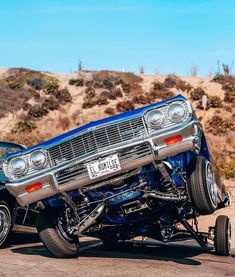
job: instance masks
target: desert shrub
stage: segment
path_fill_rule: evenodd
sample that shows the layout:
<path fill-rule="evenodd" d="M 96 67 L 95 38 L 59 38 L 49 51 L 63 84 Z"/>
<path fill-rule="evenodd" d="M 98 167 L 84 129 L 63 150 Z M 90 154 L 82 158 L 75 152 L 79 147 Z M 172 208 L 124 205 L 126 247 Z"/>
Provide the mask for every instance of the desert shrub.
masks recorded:
<path fill-rule="evenodd" d="M 190 91 L 192 88 L 192 86 L 188 83 L 184 81 L 175 75 L 170 75 L 165 79 L 164 84 L 165 88 L 167 88 L 167 89 L 175 87 L 177 89 L 181 91 Z"/>
<path fill-rule="evenodd" d="M 43 106 L 37 104 L 31 107 L 30 108 L 28 114 L 31 116 L 36 118 L 41 117 L 47 114 L 48 112 L 48 110 Z"/>
<path fill-rule="evenodd" d="M 110 91 L 109 92 L 108 98 L 112 100 L 114 100 L 118 98 L 120 98 L 124 95 L 123 94 L 120 88 L 115 88 Z"/>
<path fill-rule="evenodd" d="M 85 91 L 86 99 L 91 99 L 95 97 L 96 95 L 95 91 L 92 87 L 88 87 Z"/>
<path fill-rule="evenodd" d="M 109 115 L 111 116 L 116 114 L 116 112 L 114 108 L 108 107 L 107 107 L 104 112 Z"/>
<path fill-rule="evenodd" d="M 223 104 L 221 99 L 217 96 L 209 96 L 207 100 L 207 105 L 206 110 L 210 109 L 211 108 L 219 108 L 223 107 Z M 202 102 L 202 101 L 201 99 L 197 105 L 198 110 L 199 109 L 203 109 Z"/>
<path fill-rule="evenodd" d="M 10 89 L 4 85 L 0 85 L 0 118 L 5 116 L 9 113 L 12 113 L 21 109 L 24 103 L 28 102 L 29 99 L 32 98 L 33 92 L 26 90 L 12 91 L 14 90 Z"/>
<path fill-rule="evenodd" d="M 78 86 L 76 87 L 80 86 L 84 86 L 84 80 L 82 79 L 70 79 L 69 81 L 69 85 Z"/>
<path fill-rule="evenodd" d="M 144 105 L 152 103 L 154 100 L 151 96 L 147 94 L 146 95 L 140 94 L 142 95 L 137 95 L 132 98 L 132 102 L 135 104 L 139 104 Z"/>
<path fill-rule="evenodd" d="M 82 105 L 83 110 L 84 109 L 88 109 L 94 107 L 96 104 L 97 106 L 97 104 L 96 100 L 85 99 Z"/>
<path fill-rule="evenodd" d="M 44 86 L 44 82 L 43 82 L 42 78 L 31 78 L 27 80 L 27 84 L 33 88 L 37 90 L 42 90 Z"/>
<path fill-rule="evenodd" d="M 72 97 L 68 90 L 66 88 L 64 89 L 58 90 L 56 94 L 54 95 L 58 100 L 61 104 L 65 104 L 69 102 L 72 102 Z"/>
<path fill-rule="evenodd" d="M 22 89 L 22 84 L 17 80 L 15 78 L 10 76 L 11 77 L 7 77 L 5 80 L 5 84 L 6 82 L 7 87 L 13 90 L 18 90 Z"/>
<path fill-rule="evenodd" d="M 24 111 L 30 110 L 29 109 L 33 106 L 27 102 L 26 102 L 24 103 L 23 103 L 22 107 Z"/>
<path fill-rule="evenodd" d="M 110 91 L 106 90 L 105 90 L 101 92 L 100 97 L 105 98 L 109 98 L 110 94 Z"/>
<path fill-rule="evenodd" d="M 41 98 L 40 93 L 36 92 L 33 94 L 34 99 L 38 102 L 40 99 Z"/>
<path fill-rule="evenodd" d="M 167 77 L 164 81 L 164 86 L 167 88 L 171 88 L 175 87 L 176 83 L 176 81 L 171 77 Z"/>
<path fill-rule="evenodd" d="M 104 80 L 103 81 L 103 86 L 105 89 L 109 89 L 109 90 L 113 88 L 114 86 L 113 81 L 112 83 L 112 79 L 106 79 Z"/>
<path fill-rule="evenodd" d="M 117 103 L 116 108 L 117 112 L 121 113 L 122 112 L 130 111 L 135 109 L 135 107 L 133 103 L 131 102 L 133 101 L 127 100 L 126 101 L 120 102 Z"/>
<path fill-rule="evenodd" d="M 215 135 L 224 134 L 229 130 L 233 130 L 235 129 L 234 124 L 231 120 L 227 119 L 223 119 L 222 117 L 218 115 L 214 115 L 208 122 L 207 120 L 206 127 L 207 131 L 210 132 Z"/>
<path fill-rule="evenodd" d="M 47 99 L 45 99 L 42 105 L 45 110 L 55 110 L 59 108 L 59 104 L 57 99 L 53 96 L 51 96 Z"/>
<path fill-rule="evenodd" d="M 163 83 L 157 82 L 155 84 L 154 82 L 152 89 L 150 91 L 149 96 L 152 100 L 151 99 L 152 103 L 155 99 L 166 99 L 170 98 L 174 96 L 174 93 L 168 89 L 166 88 L 165 87 Z"/>
<path fill-rule="evenodd" d="M 200 87 L 193 89 L 190 94 L 190 99 L 194 100 L 195 101 L 201 100 L 203 95 L 207 95 L 205 91 Z"/>
<path fill-rule="evenodd" d="M 107 96 L 103 95 L 100 95 L 100 96 L 96 98 L 96 104 L 99 105 L 107 105 L 109 102 Z"/>
<path fill-rule="evenodd" d="M 44 93 L 54 95 L 58 94 L 57 93 L 59 88 L 59 84 L 57 79 L 53 78 L 48 78 L 45 84 L 44 89 Z"/>
<path fill-rule="evenodd" d="M 226 85 L 222 86 L 222 89 L 226 91 L 225 92 L 224 101 L 228 103 L 235 103 L 235 85 L 231 84 L 224 84 Z"/>
<path fill-rule="evenodd" d="M 235 178 L 235 159 L 231 159 L 230 161 L 226 162 L 225 162 L 223 170 L 224 174 L 227 179 L 231 179 Z"/>
<path fill-rule="evenodd" d="M 28 133 L 35 129 L 36 129 L 36 125 L 34 121 L 27 119 L 26 119 L 22 121 L 19 121 L 11 131 L 12 134 L 15 134 L 20 132 L 24 133 Z"/>
<path fill-rule="evenodd" d="M 125 94 L 129 94 L 131 92 L 131 88 L 130 84 L 126 83 L 122 83 L 122 87 L 123 91 Z"/>

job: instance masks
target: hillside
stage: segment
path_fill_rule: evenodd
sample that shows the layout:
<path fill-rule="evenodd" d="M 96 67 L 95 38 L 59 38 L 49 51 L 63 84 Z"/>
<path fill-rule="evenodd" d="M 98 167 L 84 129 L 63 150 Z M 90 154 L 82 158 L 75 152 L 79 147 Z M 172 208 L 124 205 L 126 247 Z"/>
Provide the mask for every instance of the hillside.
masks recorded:
<path fill-rule="evenodd" d="M 126 111 L 171 97 L 180 93 L 190 99 L 196 110 L 196 114 L 203 125 L 217 164 L 226 178 L 235 178 L 235 127 L 234 123 L 235 115 L 235 77 L 219 75 L 213 78 L 183 77 L 172 75 L 165 76 L 161 75 L 137 75 L 130 73 L 103 71 L 96 72 L 92 71 L 69 74 L 55 74 L 43 72 L 39 72 L 21 68 L 0 69 L 0 138 L 19 142 L 29 146 L 57 135 L 91 121 Z M 206 112 L 202 109 L 200 100 L 203 94 L 208 94 L 208 103 Z"/>

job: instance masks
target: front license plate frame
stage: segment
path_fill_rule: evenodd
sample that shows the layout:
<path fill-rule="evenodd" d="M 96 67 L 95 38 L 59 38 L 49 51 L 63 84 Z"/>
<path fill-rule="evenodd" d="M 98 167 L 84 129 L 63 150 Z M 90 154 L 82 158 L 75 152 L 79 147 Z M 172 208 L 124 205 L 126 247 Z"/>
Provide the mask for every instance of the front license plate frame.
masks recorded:
<path fill-rule="evenodd" d="M 97 160 L 86 164 L 88 174 L 90 179 L 95 179 L 112 173 L 117 171 L 121 170 L 121 167 L 118 155 L 117 154 L 113 154 Z"/>

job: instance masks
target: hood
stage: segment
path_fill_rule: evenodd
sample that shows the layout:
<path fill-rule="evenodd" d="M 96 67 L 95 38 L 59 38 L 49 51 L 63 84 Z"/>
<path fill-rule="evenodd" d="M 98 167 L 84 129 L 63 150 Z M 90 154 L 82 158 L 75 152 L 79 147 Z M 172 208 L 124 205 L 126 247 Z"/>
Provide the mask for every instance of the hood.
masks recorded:
<path fill-rule="evenodd" d="M 96 127 L 103 127 L 107 125 L 112 124 L 118 121 L 126 119 L 130 119 L 136 117 L 141 116 L 148 110 L 152 108 L 161 106 L 176 100 L 186 100 L 186 98 L 181 95 L 180 95 L 175 96 L 175 97 L 167 99 L 163 101 L 139 108 L 132 111 L 127 112 L 123 113 L 113 116 L 102 119 L 101 120 L 93 121 L 87 124 L 72 130 L 68 132 L 58 136 L 39 144 L 16 153 L 11 153 L 7 155 L 7 159 L 14 157 L 19 155 L 26 154 L 34 150 L 41 149 L 47 149 L 60 143 L 67 140 L 77 136 L 78 135 L 87 132 L 87 131 L 96 129 Z"/>

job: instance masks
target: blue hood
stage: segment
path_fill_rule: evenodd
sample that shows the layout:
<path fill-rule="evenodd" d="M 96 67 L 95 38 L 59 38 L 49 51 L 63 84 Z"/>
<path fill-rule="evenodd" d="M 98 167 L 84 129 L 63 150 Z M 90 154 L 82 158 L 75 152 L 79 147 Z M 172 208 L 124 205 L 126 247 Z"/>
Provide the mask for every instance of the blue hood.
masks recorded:
<path fill-rule="evenodd" d="M 98 126 L 103 126 L 107 125 L 111 123 L 115 123 L 115 121 L 141 116 L 148 110 L 155 107 L 161 106 L 176 100 L 186 100 L 186 98 L 179 94 L 177 96 L 147 106 L 136 109 L 135 110 L 123 113 L 110 117 L 105 118 L 100 120 L 94 121 L 63 134 L 51 139 L 39 144 L 32 147 L 16 153 L 12 153 L 8 155 L 7 154 L 7 159 L 14 157 L 19 155 L 26 154 L 34 150 L 44 148 L 42 149 L 47 149 L 55 145 L 72 138 L 80 133 L 86 132 L 87 130 L 92 129 Z"/>

